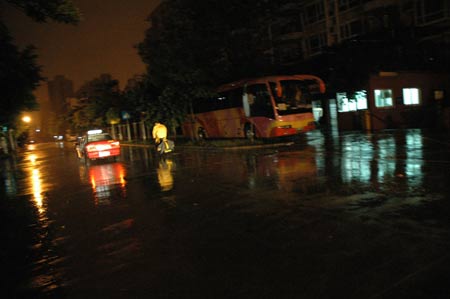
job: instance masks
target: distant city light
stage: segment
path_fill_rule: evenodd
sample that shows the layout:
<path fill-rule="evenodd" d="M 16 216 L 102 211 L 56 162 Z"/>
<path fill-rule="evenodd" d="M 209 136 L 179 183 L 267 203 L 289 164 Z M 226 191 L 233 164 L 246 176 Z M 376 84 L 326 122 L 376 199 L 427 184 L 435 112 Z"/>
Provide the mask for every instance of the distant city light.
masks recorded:
<path fill-rule="evenodd" d="M 22 122 L 23 121 L 26 123 L 30 123 L 31 121 L 31 117 L 27 116 L 25 116 L 22 118 Z"/>

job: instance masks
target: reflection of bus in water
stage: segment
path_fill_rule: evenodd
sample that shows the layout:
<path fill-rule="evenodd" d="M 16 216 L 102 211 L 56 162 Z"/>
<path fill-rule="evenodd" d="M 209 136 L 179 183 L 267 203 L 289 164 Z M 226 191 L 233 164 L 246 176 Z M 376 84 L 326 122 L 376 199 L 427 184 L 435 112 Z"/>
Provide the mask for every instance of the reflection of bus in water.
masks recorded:
<path fill-rule="evenodd" d="M 308 151 L 300 151 L 296 152 L 285 152 L 275 153 L 271 155 L 258 155 L 248 156 L 246 163 L 248 171 L 247 177 L 249 181 L 248 182 L 250 188 L 265 188 L 269 186 L 276 188 L 272 190 L 280 190 L 284 192 L 301 191 L 305 194 L 309 188 L 317 183 L 317 177 L 318 171 L 314 152 Z"/>
<path fill-rule="evenodd" d="M 325 83 L 319 78 L 312 75 L 290 75 L 288 76 L 274 76 L 243 80 L 227 84 L 219 87 L 216 97 L 196 100 L 193 104 L 193 116 L 183 124 L 183 133 L 187 136 L 200 138 L 207 137 L 219 138 L 256 137 L 268 138 L 299 134 L 315 129 L 315 122 L 313 114 L 312 102 L 313 96 L 325 93 Z"/>

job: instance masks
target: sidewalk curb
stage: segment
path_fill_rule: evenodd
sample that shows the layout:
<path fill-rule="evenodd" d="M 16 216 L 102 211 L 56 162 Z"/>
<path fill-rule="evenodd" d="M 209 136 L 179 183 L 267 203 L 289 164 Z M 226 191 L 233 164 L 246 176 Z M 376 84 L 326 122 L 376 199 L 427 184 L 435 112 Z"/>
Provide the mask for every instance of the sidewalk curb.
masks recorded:
<path fill-rule="evenodd" d="M 209 146 L 187 145 L 175 145 L 175 149 L 187 149 L 210 150 L 247 150 L 263 148 L 269 148 L 287 146 L 291 146 L 295 144 L 295 142 L 283 142 L 285 143 L 262 144 L 255 145 L 233 146 L 219 147 L 221 146 Z M 121 146 L 135 147 L 152 148 L 155 146 L 152 144 L 145 144 L 125 143 L 121 143 Z"/>

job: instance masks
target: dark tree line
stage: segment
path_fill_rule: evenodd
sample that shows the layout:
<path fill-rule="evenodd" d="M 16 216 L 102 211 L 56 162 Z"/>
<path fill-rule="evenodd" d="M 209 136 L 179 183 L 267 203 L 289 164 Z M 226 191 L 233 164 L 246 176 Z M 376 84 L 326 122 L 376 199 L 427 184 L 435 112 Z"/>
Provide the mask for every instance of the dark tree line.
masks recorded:
<path fill-rule="evenodd" d="M 1 92 L 0 99 L 0 125 L 11 127 L 20 113 L 25 110 L 32 110 L 37 108 L 37 103 L 32 91 L 38 87 L 40 81 L 43 79 L 40 74 L 41 69 L 36 63 L 36 57 L 35 50 L 31 45 L 23 50 L 19 50 L 13 43 L 12 38 L 4 25 L 0 23 L 0 88 Z"/>
<path fill-rule="evenodd" d="M 33 92 L 44 79 L 41 75 L 41 67 L 37 63 L 37 57 L 35 52 L 35 48 L 31 45 L 24 49 L 20 49 L 14 44 L 14 40 L 5 24 L 0 20 L 0 89 L 2 93 L 0 97 L 0 125 L 10 127 L 14 127 L 18 116 L 21 112 L 26 111 L 35 110 L 38 106 Z M 0 5 L 11 5 L 22 11 L 28 16 L 36 22 L 47 22 L 51 20 L 58 22 L 70 24 L 77 24 L 80 20 L 80 13 L 73 3 L 69 0 L 0 0 Z"/>

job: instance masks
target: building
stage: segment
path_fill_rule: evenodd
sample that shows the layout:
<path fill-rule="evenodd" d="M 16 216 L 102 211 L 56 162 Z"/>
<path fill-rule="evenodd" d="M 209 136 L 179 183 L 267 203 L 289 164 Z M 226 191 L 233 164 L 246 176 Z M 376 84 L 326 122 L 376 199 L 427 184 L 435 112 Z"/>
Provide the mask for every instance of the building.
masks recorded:
<path fill-rule="evenodd" d="M 315 102 L 315 107 L 321 107 L 328 127 L 340 130 L 378 130 L 394 128 L 430 128 L 443 127 L 450 129 L 449 119 L 450 111 L 448 95 L 450 94 L 450 2 L 445 0 L 313 0 L 293 1 L 282 1 L 268 24 L 271 48 L 265 52 L 274 56 L 269 60 L 284 66 L 286 70 L 294 72 L 305 69 L 322 77 L 327 82 L 328 98 Z"/>
<path fill-rule="evenodd" d="M 73 82 L 62 75 L 56 75 L 53 80 L 49 80 L 48 83 L 49 109 L 48 114 L 45 118 L 47 122 L 42 125 L 46 128 L 45 133 L 53 135 L 58 135 L 64 133 L 66 128 L 66 124 L 62 121 L 61 117 L 64 117 L 65 113 L 66 113 L 68 108 L 67 99 L 74 97 Z"/>
<path fill-rule="evenodd" d="M 446 0 L 286 0 L 271 1 L 266 0 L 270 8 L 260 19 L 258 36 L 262 36 L 258 50 L 263 53 L 274 71 L 288 73 L 311 73 L 320 77 L 326 82 L 328 94 L 326 99 L 317 100 L 312 104 L 317 108 L 322 108 L 325 125 L 341 130 L 355 130 L 359 129 L 376 130 L 389 128 L 428 127 L 441 123 L 448 123 L 449 107 L 447 98 L 450 91 L 449 75 L 450 65 L 450 1 Z M 160 5 L 150 17 L 153 26 L 152 37 L 158 38 L 161 18 L 164 13 L 164 5 Z M 426 117 L 430 120 L 434 118 L 443 118 L 436 122 L 423 120 L 416 122 L 418 116 Z M 391 90 L 390 100 L 388 94 L 385 90 Z M 386 106 L 380 105 L 385 100 Z"/>
<path fill-rule="evenodd" d="M 328 52 L 330 47 L 354 40 L 370 43 L 376 42 L 381 38 L 411 38 L 419 44 L 431 43 L 448 46 L 450 42 L 450 2 L 445 0 L 305 0 L 301 1 L 285 0 L 273 11 L 271 22 L 266 25 L 270 27 L 273 51 L 266 51 L 275 55 L 274 60 L 280 63 L 289 65 L 302 60 L 307 60 Z M 445 58 L 449 61 L 448 51 Z"/>
<path fill-rule="evenodd" d="M 448 95 L 450 91 L 450 75 L 446 73 L 426 72 L 381 72 L 371 75 L 364 89 L 352 93 L 338 92 L 335 99 L 328 99 L 328 110 L 337 109 L 337 116 L 338 130 L 375 130 L 410 128 L 449 128 L 448 117 L 443 115 L 449 112 L 450 105 Z"/>
<path fill-rule="evenodd" d="M 70 98 L 75 96 L 74 95 L 73 83 L 71 80 L 67 79 L 62 75 L 56 75 L 53 80 L 48 81 L 48 88 L 49 100 L 51 107 L 52 111 L 59 115 L 65 113 L 67 110 L 66 103 L 66 99 Z"/>

